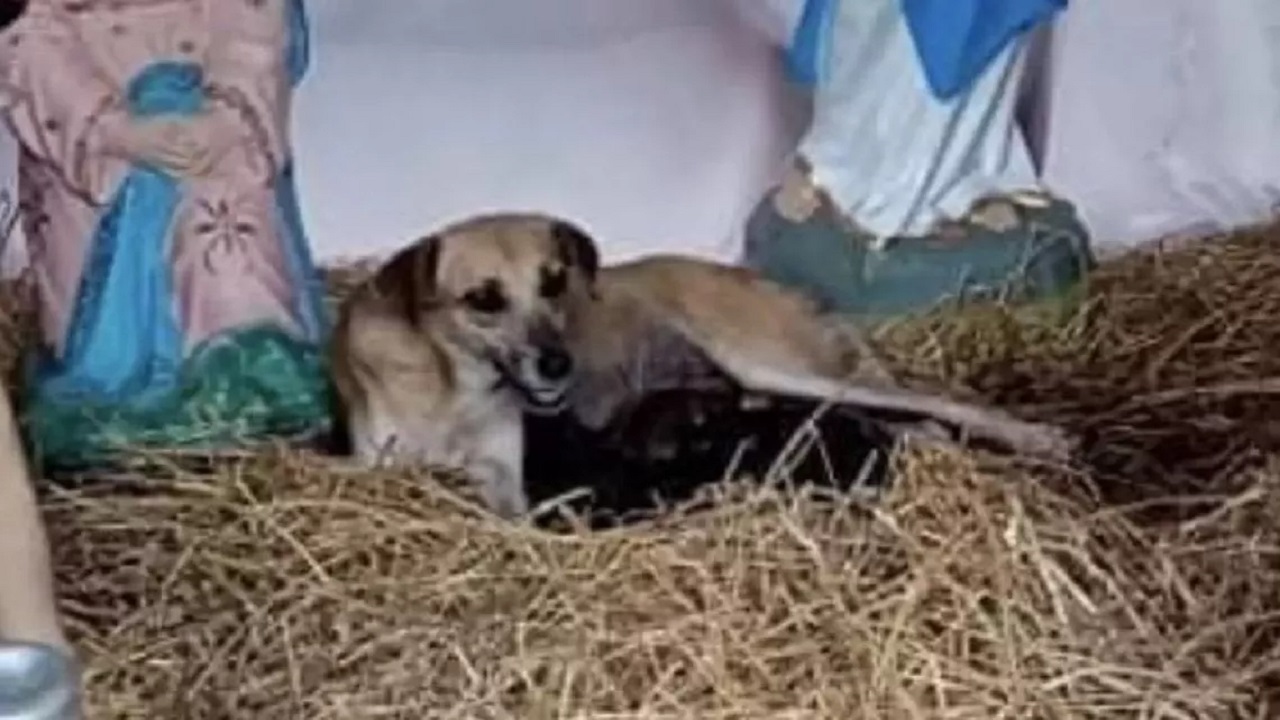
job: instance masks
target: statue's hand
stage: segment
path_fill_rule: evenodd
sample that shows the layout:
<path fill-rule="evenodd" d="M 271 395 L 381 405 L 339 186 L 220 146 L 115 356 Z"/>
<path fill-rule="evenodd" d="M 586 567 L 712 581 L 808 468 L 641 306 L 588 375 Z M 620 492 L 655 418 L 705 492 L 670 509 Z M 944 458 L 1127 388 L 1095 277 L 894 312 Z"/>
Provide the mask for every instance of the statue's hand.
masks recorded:
<path fill-rule="evenodd" d="M 213 113 L 206 113 L 182 120 L 179 144 L 184 154 L 185 163 L 182 173 L 186 176 L 207 177 L 221 161 L 241 140 L 240 128 L 227 122 L 225 118 Z"/>
<path fill-rule="evenodd" d="M 177 176 L 187 177 L 206 174 L 225 149 L 208 130 L 203 117 L 185 118 L 134 119 L 121 117 L 103 129 L 104 149 L 109 153 L 128 161 L 149 165 Z"/>

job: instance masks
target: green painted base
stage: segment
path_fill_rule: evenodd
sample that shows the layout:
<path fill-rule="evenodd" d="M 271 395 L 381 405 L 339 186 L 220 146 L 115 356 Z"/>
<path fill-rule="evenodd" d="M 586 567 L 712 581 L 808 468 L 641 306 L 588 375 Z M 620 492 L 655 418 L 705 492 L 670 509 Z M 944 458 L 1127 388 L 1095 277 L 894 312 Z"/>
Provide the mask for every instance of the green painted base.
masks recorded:
<path fill-rule="evenodd" d="M 257 327 L 214 338 L 195 350 L 181 370 L 178 388 L 168 395 L 142 403 L 72 403 L 41 396 L 38 391 L 26 399 L 22 421 L 34 462 L 41 471 L 78 471 L 109 464 L 125 450 L 211 450 L 246 445 L 272 437 L 296 437 L 323 433 L 330 425 L 331 396 L 323 354 L 316 348 L 272 327 Z"/>
<path fill-rule="evenodd" d="M 940 237 L 892 238 L 883 249 L 874 247 L 874 238 L 850 231 L 829 208 L 822 208 L 805 221 L 794 222 L 780 216 L 768 196 L 755 210 L 747 228 L 747 263 L 779 283 L 802 290 L 834 312 L 856 316 L 870 322 L 927 314 L 939 309 L 994 301 L 1020 304 L 1039 303 L 1071 295 L 1085 281 L 1095 264 L 1089 244 L 1089 235 L 1070 204 L 1056 199 L 1041 208 L 1023 208 L 1019 223 L 1001 232 L 970 224 L 963 237 L 948 240 Z"/>

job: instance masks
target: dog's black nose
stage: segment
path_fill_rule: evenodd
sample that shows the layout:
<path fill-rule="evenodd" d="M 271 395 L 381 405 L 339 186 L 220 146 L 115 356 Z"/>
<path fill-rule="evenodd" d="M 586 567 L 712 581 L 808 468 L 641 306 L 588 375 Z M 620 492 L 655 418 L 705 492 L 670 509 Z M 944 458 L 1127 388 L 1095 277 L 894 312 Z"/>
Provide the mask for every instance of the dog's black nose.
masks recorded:
<path fill-rule="evenodd" d="M 569 375 L 573 367 L 573 361 L 569 354 L 563 349 L 549 348 L 541 351 L 536 361 L 536 369 L 539 375 L 548 380 L 561 380 Z"/>

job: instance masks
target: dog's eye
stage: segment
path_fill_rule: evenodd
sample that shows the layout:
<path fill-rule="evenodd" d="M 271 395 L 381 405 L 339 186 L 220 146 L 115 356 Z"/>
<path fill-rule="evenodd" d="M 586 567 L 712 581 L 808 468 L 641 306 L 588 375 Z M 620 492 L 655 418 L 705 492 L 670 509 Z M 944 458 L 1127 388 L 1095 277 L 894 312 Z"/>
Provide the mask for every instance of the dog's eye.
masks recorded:
<path fill-rule="evenodd" d="M 562 268 L 552 271 L 544 271 L 541 278 L 540 293 L 543 298 L 549 299 L 553 299 L 561 295 L 566 291 L 568 283 L 568 273 Z"/>
<path fill-rule="evenodd" d="M 481 288 L 465 292 L 461 300 L 473 311 L 484 314 L 495 314 L 503 312 L 508 306 L 507 299 L 498 288 L 491 285 L 486 285 Z"/>

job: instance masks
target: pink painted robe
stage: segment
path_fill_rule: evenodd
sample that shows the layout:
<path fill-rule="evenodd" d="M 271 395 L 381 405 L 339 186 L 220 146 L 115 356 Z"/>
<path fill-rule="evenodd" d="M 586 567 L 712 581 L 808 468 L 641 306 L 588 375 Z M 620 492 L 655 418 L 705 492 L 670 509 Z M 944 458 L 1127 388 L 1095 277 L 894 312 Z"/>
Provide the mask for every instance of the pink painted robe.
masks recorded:
<path fill-rule="evenodd" d="M 158 60 L 197 62 L 203 67 L 215 130 L 230 148 L 205 176 L 182 179 L 182 199 L 175 214 L 168 249 L 176 315 L 187 350 L 224 330 L 248 324 L 273 323 L 290 333 L 299 332 L 286 256 L 276 219 L 272 181 L 289 154 L 288 126 L 291 89 L 284 58 L 287 0 L 32 0 L 24 17 L 0 35 L 0 105 L 21 145 L 19 188 L 26 236 L 40 301 L 43 338 L 55 353 L 62 349 L 97 221 L 130 167 L 104 151 L 102 128 L 112 113 L 124 113 L 123 94 L 131 77 Z"/>

